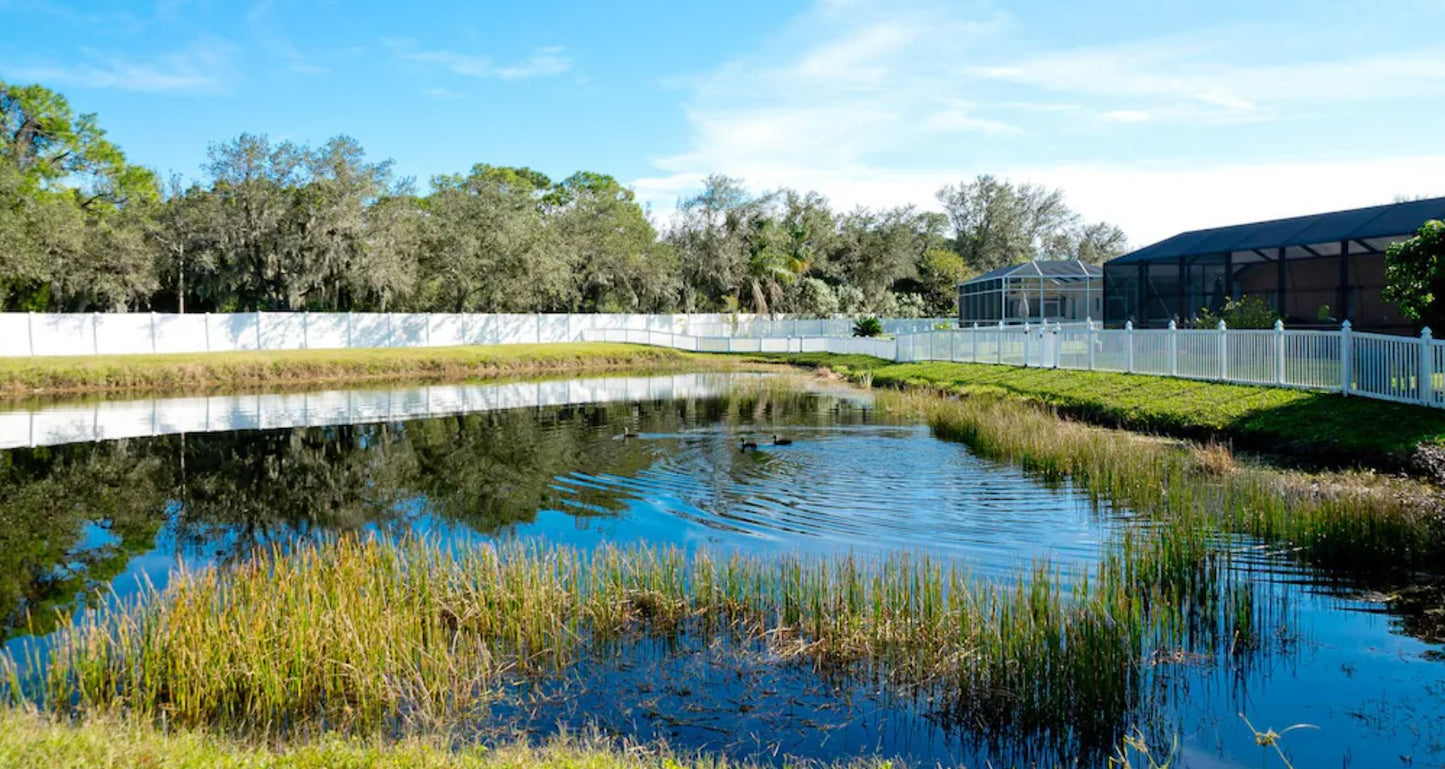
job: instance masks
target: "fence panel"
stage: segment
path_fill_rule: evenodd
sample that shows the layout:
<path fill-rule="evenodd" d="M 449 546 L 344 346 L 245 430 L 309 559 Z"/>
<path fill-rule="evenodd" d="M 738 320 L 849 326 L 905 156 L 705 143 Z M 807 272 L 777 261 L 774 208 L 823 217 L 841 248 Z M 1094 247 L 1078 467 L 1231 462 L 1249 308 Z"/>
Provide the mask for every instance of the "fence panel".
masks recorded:
<path fill-rule="evenodd" d="M 1339 390 L 1341 383 L 1340 361 L 1341 357 L 1341 335 L 1337 332 L 1311 331 L 1284 331 L 1285 360 L 1284 365 L 1284 384 L 1303 387 Z"/>
<path fill-rule="evenodd" d="M 1190 378 L 1216 380 L 1221 379 L 1220 332 L 1210 329 L 1177 330 L 1177 350 L 1176 354 L 1177 376 Z"/>
<path fill-rule="evenodd" d="M 1352 334 L 1351 362 L 1352 366 L 1351 380 L 1353 391 L 1382 399 L 1413 402 L 1419 400 L 1418 378 L 1420 345 L 1417 339 L 1362 333 Z"/>
<path fill-rule="evenodd" d="M 1057 367 L 1064 369 L 1084 370 L 1089 368 L 1089 348 L 1092 343 L 1092 333 L 1088 328 L 1075 325 L 1071 325 L 1057 329 Z"/>
<path fill-rule="evenodd" d="M 182 315 L 174 314 L 157 314 L 155 318 L 155 351 L 162 353 L 180 353 L 206 351 L 208 347 L 206 338 L 207 332 L 207 319 L 205 315 L 193 314 Z"/>
<path fill-rule="evenodd" d="M 1272 330 L 1243 330 L 1227 332 L 1227 373 L 1229 381 L 1258 384 L 1276 384 L 1278 371 L 1276 351 L 1277 345 L 1276 333 Z"/>

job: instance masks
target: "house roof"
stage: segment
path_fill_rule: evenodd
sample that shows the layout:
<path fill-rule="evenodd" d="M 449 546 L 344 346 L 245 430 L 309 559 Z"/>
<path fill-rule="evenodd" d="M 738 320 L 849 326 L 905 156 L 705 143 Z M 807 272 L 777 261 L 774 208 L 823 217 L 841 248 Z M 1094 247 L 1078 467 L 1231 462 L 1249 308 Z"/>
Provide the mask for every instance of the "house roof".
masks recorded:
<path fill-rule="evenodd" d="M 1420 200 L 1186 232 L 1132 252 L 1110 261 L 1110 265 L 1173 260 L 1182 257 L 1259 249 L 1314 245 L 1346 241 L 1407 236 L 1415 232 L 1423 223 L 1432 219 L 1445 219 L 1445 197 Z"/>
<path fill-rule="evenodd" d="M 970 279 L 959 285 L 966 285 L 981 281 L 1007 277 L 1070 279 L 1102 278 L 1102 270 L 1098 265 L 1087 264 L 1077 260 L 1043 261 L 1035 260 L 1018 264 L 1001 267 Z"/>

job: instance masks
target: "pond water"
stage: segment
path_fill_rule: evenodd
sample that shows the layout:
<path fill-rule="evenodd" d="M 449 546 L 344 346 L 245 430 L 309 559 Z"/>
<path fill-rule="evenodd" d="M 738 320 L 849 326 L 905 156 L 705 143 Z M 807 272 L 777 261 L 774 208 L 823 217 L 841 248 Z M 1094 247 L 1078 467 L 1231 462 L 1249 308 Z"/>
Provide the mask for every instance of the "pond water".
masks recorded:
<path fill-rule="evenodd" d="M 975 457 L 964 446 L 935 439 L 926 426 L 882 414 L 863 392 L 814 382 L 786 387 L 749 375 L 694 375 L 92 403 L 0 413 L 0 500 L 0 613 L 7 650 L 17 652 L 52 629 L 54 613 L 97 602 L 98 587 L 127 595 L 143 577 L 162 588 L 178 563 L 231 563 L 259 544 L 351 531 L 418 533 L 460 541 L 522 538 L 582 547 L 635 542 L 769 554 L 924 552 L 965 563 L 978 579 L 1011 578 L 1039 558 L 1049 558 L 1068 576 L 1085 572 L 1128 512 L 1101 507 L 1069 485 L 1046 485 L 1015 467 Z M 1290 732 L 1283 741 L 1296 766 L 1445 766 L 1445 671 L 1437 630 L 1420 609 L 1374 599 L 1362 583 L 1299 568 L 1283 553 L 1242 541 L 1234 567 L 1258 585 L 1268 607 L 1267 643 L 1245 662 L 1208 661 L 1171 667 L 1142 729 L 1179 738 L 1179 767 L 1274 767 L 1238 714 L 1262 730 L 1306 722 L 1320 728 Z M 514 697 L 475 732 L 522 728 L 540 733 L 592 724 L 606 732 L 771 761 L 793 756 L 832 760 L 867 752 L 923 763 L 1003 764 L 1029 754 L 1028 738 L 988 738 L 864 681 L 829 680 L 742 643 L 709 643 L 686 638 L 642 642 L 617 658 L 581 667 L 564 680 L 518 680 Z M 742 436 L 766 444 L 757 451 L 739 451 Z M 775 433 L 793 440 L 788 446 L 767 446 Z"/>

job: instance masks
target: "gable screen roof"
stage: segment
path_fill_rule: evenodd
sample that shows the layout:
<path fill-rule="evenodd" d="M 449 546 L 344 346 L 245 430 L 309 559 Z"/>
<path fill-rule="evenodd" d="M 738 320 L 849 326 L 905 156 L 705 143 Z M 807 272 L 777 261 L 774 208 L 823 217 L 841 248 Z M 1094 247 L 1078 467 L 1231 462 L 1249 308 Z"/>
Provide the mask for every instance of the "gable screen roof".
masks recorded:
<path fill-rule="evenodd" d="M 998 268 L 965 281 L 965 285 L 980 281 L 1008 277 L 1069 279 L 1102 278 L 1102 269 L 1098 266 L 1084 263 L 1076 260 L 1066 261 L 1030 261 Z"/>
<path fill-rule="evenodd" d="M 1181 257 L 1245 250 L 1300 246 L 1384 237 L 1412 235 L 1425 221 L 1445 218 L 1445 197 L 1440 197 L 1371 207 L 1186 232 L 1135 251 L 1111 261 L 1110 265 L 1172 260 Z"/>

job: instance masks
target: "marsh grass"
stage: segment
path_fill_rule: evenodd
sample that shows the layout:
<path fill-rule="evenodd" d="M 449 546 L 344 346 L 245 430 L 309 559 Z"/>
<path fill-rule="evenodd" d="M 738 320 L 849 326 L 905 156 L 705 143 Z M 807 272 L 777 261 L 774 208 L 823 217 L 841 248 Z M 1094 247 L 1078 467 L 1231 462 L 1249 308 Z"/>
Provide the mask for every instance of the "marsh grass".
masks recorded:
<path fill-rule="evenodd" d="M 1416 483 L 1362 473 L 1301 473 L 1241 465 L 1223 447 L 1165 440 L 1070 421 L 1049 409 L 1011 399 L 986 396 L 949 397 L 926 391 L 890 391 L 879 396 L 883 408 L 925 417 L 938 437 L 961 441 L 982 456 L 1011 462 L 1051 483 L 1071 480 L 1095 499 L 1172 525 L 1244 534 L 1285 545 L 1306 562 L 1321 567 L 1371 573 L 1438 567 L 1445 550 L 1445 534 L 1436 499 Z"/>
<path fill-rule="evenodd" d="M 115 712 L 186 727 L 216 727 L 266 735 L 332 731 L 369 734 L 428 733 L 483 717 L 509 676 L 549 675 L 610 654 L 633 639 L 689 633 L 763 643 L 785 664 L 811 664 L 820 674 L 884 683 L 892 691 L 930 703 L 938 717 L 987 735 L 1029 735 L 1045 744 L 1110 746 L 1136 712 L 1156 652 L 1188 646 L 1211 654 L 1235 639 L 1238 605 L 1253 605 L 1246 586 L 1231 584 L 1203 536 L 1169 539 L 1142 532 L 1121 541 L 1093 574 L 1068 582 L 1044 562 L 1003 583 L 974 580 L 958 565 L 919 556 L 766 559 L 645 547 L 584 551 L 519 544 L 462 546 L 412 539 L 347 538 L 264 551 L 237 567 L 181 571 L 164 592 L 146 588 L 136 597 L 69 622 L 43 646 L 30 647 L 23 660 L 4 659 L 9 697 L 65 713 Z"/>

